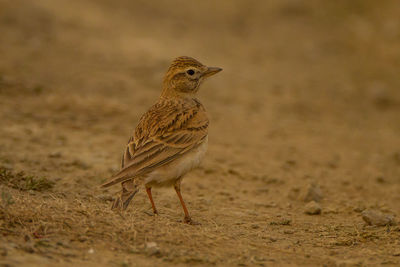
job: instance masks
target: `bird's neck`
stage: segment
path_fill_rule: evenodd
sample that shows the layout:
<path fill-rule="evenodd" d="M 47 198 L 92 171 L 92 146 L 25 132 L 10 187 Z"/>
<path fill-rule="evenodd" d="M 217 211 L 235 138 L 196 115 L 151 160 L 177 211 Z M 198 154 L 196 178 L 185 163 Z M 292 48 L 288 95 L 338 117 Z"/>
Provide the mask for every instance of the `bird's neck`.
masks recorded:
<path fill-rule="evenodd" d="M 194 99 L 195 97 L 195 93 L 181 92 L 180 92 L 169 86 L 166 86 L 164 83 L 164 86 L 160 96 L 160 98 L 165 98 L 163 99 L 171 98 L 190 99 Z"/>

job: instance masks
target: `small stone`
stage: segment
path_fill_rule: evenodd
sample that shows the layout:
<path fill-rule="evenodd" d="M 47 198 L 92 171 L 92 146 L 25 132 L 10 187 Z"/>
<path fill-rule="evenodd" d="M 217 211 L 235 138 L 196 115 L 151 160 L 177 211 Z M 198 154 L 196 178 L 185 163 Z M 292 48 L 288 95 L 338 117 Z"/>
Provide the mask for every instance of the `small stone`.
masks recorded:
<path fill-rule="evenodd" d="M 271 220 L 270 225 L 290 225 L 291 223 L 291 219 L 286 217 L 281 217 L 283 218 L 279 218 L 275 221 L 272 221 Z"/>
<path fill-rule="evenodd" d="M 262 262 L 265 262 L 267 259 L 261 256 L 255 256 L 251 258 L 252 262 L 256 263 L 260 263 L 258 264 L 263 265 Z"/>
<path fill-rule="evenodd" d="M 93 248 L 90 248 L 88 251 L 89 254 L 94 254 L 94 252 L 95 252 Z"/>
<path fill-rule="evenodd" d="M 87 241 L 87 237 L 85 236 L 79 236 L 77 239 L 78 241 L 83 242 Z"/>
<path fill-rule="evenodd" d="M 366 209 L 366 207 L 364 203 L 359 202 L 354 208 L 353 211 L 360 213 Z"/>
<path fill-rule="evenodd" d="M 262 205 L 266 208 L 272 208 L 277 207 L 277 204 L 276 203 L 271 201 L 271 202 L 264 204 Z"/>
<path fill-rule="evenodd" d="M 48 156 L 51 158 L 61 158 L 62 155 L 61 152 L 51 152 Z"/>
<path fill-rule="evenodd" d="M 0 247 L 0 256 L 3 256 L 4 257 L 8 255 L 8 252 L 6 248 L 2 247 Z"/>
<path fill-rule="evenodd" d="M 317 215 L 321 213 L 321 209 L 322 210 L 320 205 L 314 201 L 310 201 L 305 207 L 305 214 L 312 215 Z"/>
<path fill-rule="evenodd" d="M 340 183 L 344 186 L 349 186 L 350 184 L 350 182 L 346 180 L 347 181 L 343 181 Z"/>
<path fill-rule="evenodd" d="M 149 256 L 158 255 L 160 254 L 160 249 L 157 244 L 156 242 L 147 242 L 146 245 L 146 251 Z"/>
<path fill-rule="evenodd" d="M 294 234 L 294 231 L 292 230 L 287 229 L 282 232 L 285 234 Z"/>
<path fill-rule="evenodd" d="M 29 253 L 33 253 L 35 252 L 33 246 L 31 245 L 25 245 L 21 247 L 24 251 Z"/>
<path fill-rule="evenodd" d="M 368 210 L 365 210 L 361 213 L 362 215 L 363 220 L 369 225 L 377 226 L 396 225 L 396 223 L 394 220 L 394 216 L 392 215 L 388 215 L 384 214 L 381 212 L 380 211 L 367 209 Z"/>
<path fill-rule="evenodd" d="M 228 168 L 228 173 L 232 175 L 240 177 L 241 176 L 239 172 L 237 170 L 230 168 L 229 170 Z"/>
<path fill-rule="evenodd" d="M 24 241 L 27 242 L 31 241 L 31 237 L 27 234 L 24 236 Z"/>
<path fill-rule="evenodd" d="M 270 241 L 272 242 L 276 242 L 277 240 L 277 238 L 273 237 L 269 237 Z"/>
<path fill-rule="evenodd" d="M 333 207 L 327 207 L 329 208 L 324 208 L 324 214 L 338 214 L 339 212 L 337 208 Z"/>
<path fill-rule="evenodd" d="M 98 199 L 104 202 L 109 202 L 113 201 L 113 197 L 109 195 L 102 195 L 98 196 Z"/>
<path fill-rule="evenodd" d="M 313 183 L 311 184 L 310 184 L 305 195 L 304 194 L 303 200 L 306 202 L 312 201 L 319 202 L 322 200 L 323 196 L 322 191 L 319 185 L 314 183 Z"/>

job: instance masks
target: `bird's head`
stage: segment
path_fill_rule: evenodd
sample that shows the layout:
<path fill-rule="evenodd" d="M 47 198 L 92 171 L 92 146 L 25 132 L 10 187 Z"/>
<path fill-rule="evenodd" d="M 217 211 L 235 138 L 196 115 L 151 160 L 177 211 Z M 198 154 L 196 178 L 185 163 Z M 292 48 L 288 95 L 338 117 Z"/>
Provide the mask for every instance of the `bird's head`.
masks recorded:
<path fill-rule="evenodd" d="M 162 96 L 174 96 L 191 95 L 195 94 L 198 90 L 201 83 L 207 78 L 221 71 L 223 69 L 216 67 L 208 67 L 202 64 L 198 61 L 190 57 L 183 56 L 175 59 L 171 64 L 165 76 L 163 84 L 163 89 Z"/>

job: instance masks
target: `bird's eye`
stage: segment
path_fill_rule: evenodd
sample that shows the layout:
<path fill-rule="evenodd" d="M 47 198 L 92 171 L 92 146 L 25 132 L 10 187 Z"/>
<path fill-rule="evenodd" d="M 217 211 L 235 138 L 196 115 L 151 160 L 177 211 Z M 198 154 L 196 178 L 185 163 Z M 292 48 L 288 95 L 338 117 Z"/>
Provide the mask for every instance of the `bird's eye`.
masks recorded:
<path fill-rule="evenodd" d="M 193 69 L 189 69 L 188 71 L 187 69 L 187 74 L 192 75 L 194 75 L 195 71 Z"/>

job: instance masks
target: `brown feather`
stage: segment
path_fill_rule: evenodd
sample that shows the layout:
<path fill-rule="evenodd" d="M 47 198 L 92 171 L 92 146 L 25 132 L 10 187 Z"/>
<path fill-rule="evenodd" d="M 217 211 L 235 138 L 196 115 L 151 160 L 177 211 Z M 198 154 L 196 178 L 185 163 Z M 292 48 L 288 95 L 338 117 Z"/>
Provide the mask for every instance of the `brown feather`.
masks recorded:
<path fill-rule="evenodd" d="M 148 112 L 144 114 L 134 132 L 134 136 L 128 144 L 123 159 L 123 168 L 108 181 L 101 186 L 106 187 L 149 173 L 159 167 L 169 163 L 202 144 L 207 136 L 208 120 L 204 107 L 197 100 L 188 98 L 176 99 L 163 99 L 161 98 Z"/>

